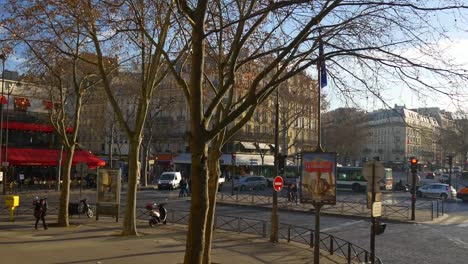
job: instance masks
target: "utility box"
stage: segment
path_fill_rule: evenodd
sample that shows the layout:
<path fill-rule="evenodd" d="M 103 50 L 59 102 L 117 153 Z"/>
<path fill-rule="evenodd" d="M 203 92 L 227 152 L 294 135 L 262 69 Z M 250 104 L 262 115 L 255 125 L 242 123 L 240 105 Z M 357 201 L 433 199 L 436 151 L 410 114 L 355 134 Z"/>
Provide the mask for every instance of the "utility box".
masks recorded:
<path fill-rule="evenodd" d="M 6 207 L 8 207 L 10 208 L 19 206 L 19 196 L 15 196 L 11 195 L 9 196 L 5 196 L 5 203 Z"/>
<path fill-rule="evenodd" d="M 9 195 L 11 196 L 5 196 L 5 204 L 9 209 L 10 217 L 10 221 L 13 222 L 14 220 L 14 212 L 15 208 L 19 206 L 19 196 Z"/>

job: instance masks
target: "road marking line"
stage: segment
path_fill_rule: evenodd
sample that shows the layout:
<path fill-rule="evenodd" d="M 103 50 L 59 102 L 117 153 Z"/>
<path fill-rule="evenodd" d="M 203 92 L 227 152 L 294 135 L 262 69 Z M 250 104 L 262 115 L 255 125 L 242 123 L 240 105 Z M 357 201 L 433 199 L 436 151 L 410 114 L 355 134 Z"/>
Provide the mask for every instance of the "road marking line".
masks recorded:
<path fill-rule="evenodd" d="M 463 217 L 459 216 L 455 216 L 455 217 L 447 219 L 445 222 L 441 223 L 441 225 L 450 225 L 454 223 Z"/>
<path fill-rule="evenodd" d="M 364 222 L 364 220 L 357 220 L 355 221 L 345 222 L 345 223 L 337 225 L 332 227 L 321 229 L 321 232 L 326 232 L 331 230 L 336 229 L 343 227 L 352 225 L 362 222 Z"/>
<path fill-rule="evenodd" d="M 468 227 L 468 220 L 465 220 L 464 222 L 456 226 L 461 227 Z"/>
<path fill-rule="evenodd" d="M 458 238 L 449 238 L 449 240 L 462 247 L 468 249 L 468 243 L 465 242 Z"/>

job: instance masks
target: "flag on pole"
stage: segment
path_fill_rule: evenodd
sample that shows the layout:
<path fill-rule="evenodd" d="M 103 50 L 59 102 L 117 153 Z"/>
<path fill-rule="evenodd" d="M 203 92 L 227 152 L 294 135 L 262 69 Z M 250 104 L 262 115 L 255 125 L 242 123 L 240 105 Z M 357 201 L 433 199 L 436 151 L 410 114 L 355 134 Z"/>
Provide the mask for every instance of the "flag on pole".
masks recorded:
<path fill-rule="evenodd" d="M 321 37 L 319 37 L 319 60 L 318 64 L 320 77 L 320 87 L 322 88 L 326 86 L 327 86 L 327 75 L 325 62 L 324 51 L 323 42 Z"/>

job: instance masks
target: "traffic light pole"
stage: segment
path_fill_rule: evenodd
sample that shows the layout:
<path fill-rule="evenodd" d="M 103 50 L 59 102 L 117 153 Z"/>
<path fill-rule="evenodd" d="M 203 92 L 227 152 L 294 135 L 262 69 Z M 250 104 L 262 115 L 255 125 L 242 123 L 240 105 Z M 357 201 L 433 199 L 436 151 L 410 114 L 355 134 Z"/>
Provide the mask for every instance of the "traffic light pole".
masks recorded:
<path fill-rule="evenodd" d="M 415 212 L 416 194 L 416 175 L 417 175 L 415 171 L 412 171 L 412 194 L 411 211 L 411 220 L 415 220 Z"/>
<path fill-rule="evenodd" d="M 370 246 L 371 254 L 371 263 L 374 264 L 375 262 L 375 239 L 376 233 L 375 235 L 376 223 L 376 217 L 375 219 L 373 210 L 374 208 L 374 204 L 376 201 L 375 181 L 376 174 L 375 176 L 375 163 L 373 163 L 372 166 L 372 188 L 371 213 L 371 223 L 372 221 L 371 228 Z"/>
<path fill-rule="evenodd" d="M 453 157 L 452 155 L 448 155 L 447 158 L 448 158 L 449 168 L 449 177 L 448 182 L 449 186 L 452 186 L 451 181 L 452 183 L 452 167 Z"/>

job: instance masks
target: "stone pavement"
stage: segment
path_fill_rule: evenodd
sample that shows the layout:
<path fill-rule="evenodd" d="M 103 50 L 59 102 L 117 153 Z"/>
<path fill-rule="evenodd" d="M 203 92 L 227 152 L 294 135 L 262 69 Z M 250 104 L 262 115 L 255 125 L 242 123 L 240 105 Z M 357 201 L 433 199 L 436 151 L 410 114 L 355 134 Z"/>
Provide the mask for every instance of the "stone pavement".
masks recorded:
<path fill-rule="evenodd" d="M 0 258 L 2 264 L 52 263 L 63 264 L 90 263 L 182 263 L 185 250 L 186 226 L 169 224 L 149 228 L 144 220 L 138 223 L 140 236 L 136 237 L 120 237 L 121 223 L 115 223 L 112 218 L 103 218 L 98 221 L 87 219 L 71 219 L 72 225 L 68 228 L 49 226 L 49 230 L 34 230 L 32 216 L 18 216 L 15 222 L 7 222 L 6 216 L 0 216 Z M 212 254 L 212 263 L 230 264 L 269 263 L 286 263 L 290 264 L 313 263 L 313 257 L 312 248 L 298 243 L 287 243 L 283 241 L 276 244 L 269 243 L 267 239 L 257 236 L 216 230 Z M 346 263 L 345 259 L 334 255 L 330 256 L 327 252 L 321 251 L 320 263 L 324 264 L 339 263 Z M 57 221 L 52 215 L 48 220 L 49 224 Z"/>

